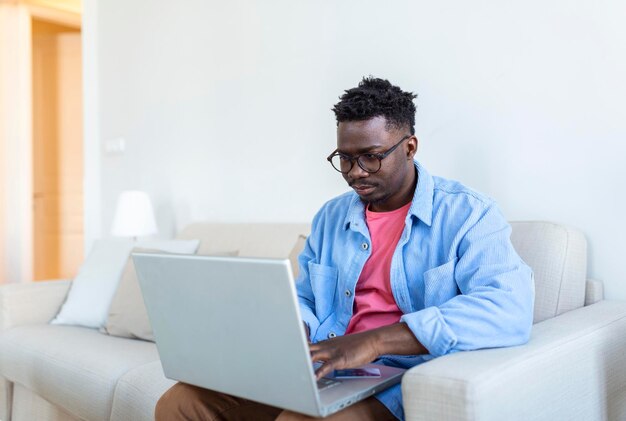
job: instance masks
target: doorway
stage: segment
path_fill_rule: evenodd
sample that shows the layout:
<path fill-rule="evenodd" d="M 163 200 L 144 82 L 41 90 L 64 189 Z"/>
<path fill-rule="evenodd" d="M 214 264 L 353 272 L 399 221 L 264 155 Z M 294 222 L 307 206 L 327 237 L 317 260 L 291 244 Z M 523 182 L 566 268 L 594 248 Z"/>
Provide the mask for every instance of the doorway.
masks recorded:
<path fill-rule="evenodd" d="M 75 247 L 65 240 L 66 234 L 81 239 L 84 229 L 74 230 L 74 221 L 65 214 L 82 212 L 82 199 L 68 203 L 66 192 L 72 191 L 82 198 L 82 162 L 82 118 L 81 68 L 80 35 L 82 23 L 82 0 L 0 0 L 0 283 L 25 282 L 43 278 L 71 277 L 75 273 L 82 258 L 83 245 Z M 54 59 L 43 53 L 49 45 L 56 45 Z M 49 260 L 57 263 L 40 263 L 46 254 L 52 256 Z M 78 189 L 67 183 L 67 179 L 77 181 Z M 53 43 L 42 39 L 49 36 L 58 39 Z M 77 145 L 72 154 L 66 145 Z M 49 193 L 54 193 L 58 198 L 48 200 Z M 53 88 L 47 88 L 51 80 L 57 85 Z M 49 239 L 55 236 L 59 238 L 55 244 Z M 35 268 L 45 267 L 35 275 Z M 35 199 L 38 203 L 35 218 Z M 41 217 L 43 213 L 54 216 Z M 68 177 L 65 168 L 70 168 Z M 47 241 L 51 244 L 42 246 Z"/>
<path fill-rule="evenodd" d="M 33 280 L 68 278 L 74 277 L 83 258 L 83 186 L 82 64 L 81 37 L 80 28 L 67 26 L 49 21 L 32 18 L 32 101 L 33 207 Z"/>

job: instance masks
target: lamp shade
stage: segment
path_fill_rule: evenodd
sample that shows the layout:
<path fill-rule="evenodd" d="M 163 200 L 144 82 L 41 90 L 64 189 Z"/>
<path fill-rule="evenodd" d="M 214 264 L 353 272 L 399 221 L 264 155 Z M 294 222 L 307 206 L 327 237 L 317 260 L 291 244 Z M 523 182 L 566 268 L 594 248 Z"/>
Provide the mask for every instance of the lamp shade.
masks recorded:
<path fill-rule="evenodd" d="M 147 193 L 133 190 L 134 191 L 125 191 L 121 193 L 118 199 L 112 227 L 112 235 L 123 237 L 135 237 L 151 235 L 157 233 L 157 228 L 152 204 Z"/>

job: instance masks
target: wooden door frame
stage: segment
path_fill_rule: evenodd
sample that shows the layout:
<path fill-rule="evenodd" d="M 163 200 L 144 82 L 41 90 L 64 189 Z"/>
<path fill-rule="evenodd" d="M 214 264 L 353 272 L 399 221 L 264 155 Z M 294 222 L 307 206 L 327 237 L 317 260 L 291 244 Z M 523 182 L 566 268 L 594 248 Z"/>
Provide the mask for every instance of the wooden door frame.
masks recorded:
<path fill-rule="evenodd" d="M 33 18 L 80 28 L 82 25 L 80 9 L 75 6 L 80 3 L 76 0 L 56 0 L 52 2 L 44 0 L 0 0 L 0 172 L 0 179 L 3 208 L 0 214 L 0 282 L 28 282 L 33 280 L 33 205 L 32 124 L 33 120 L 32 105 L 32 30 L 31 23 Z M 84 84 L 94 81 L 84 77 Z"/>

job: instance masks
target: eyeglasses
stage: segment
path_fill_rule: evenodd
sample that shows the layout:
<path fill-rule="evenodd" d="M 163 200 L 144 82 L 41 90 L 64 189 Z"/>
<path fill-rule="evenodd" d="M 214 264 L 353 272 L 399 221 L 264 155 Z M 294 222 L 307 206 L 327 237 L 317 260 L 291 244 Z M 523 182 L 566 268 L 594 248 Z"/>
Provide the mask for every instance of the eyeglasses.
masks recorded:
<path fill-rule="evenodd" d="M 345 174 L 349 173 L 353 167 L 355 160 L 361 169 L 368 173 L 372 174 L 377 172 L 380 170 L 382 163 L 381 161 L 394 151 L 403 141 L 409 139 L 412 135 L 406 135 L 392 147 L 383 153 L 365 153 L 354 156 L 347 155 L 334 150 L 327 158 L 335 170 Z"/>

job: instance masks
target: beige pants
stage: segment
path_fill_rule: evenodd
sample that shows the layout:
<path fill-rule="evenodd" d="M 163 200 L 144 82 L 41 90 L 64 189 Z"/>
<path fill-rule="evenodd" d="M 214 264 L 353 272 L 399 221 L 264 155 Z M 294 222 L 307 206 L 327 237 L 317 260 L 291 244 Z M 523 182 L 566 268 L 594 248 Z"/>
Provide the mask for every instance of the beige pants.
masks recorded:
<path fill-rule="evenodd" d="M 244 399 L 182 383 L 177 383 L 164 394 L 158 401 L 155 412 L 155 421 L 237 421 L 252 420 L 256 421 L 273 420 L 285 421 L 294 420 L 311 420 L 315 418 Z M 350 420 L 367 421 L 376 421 L 395 420 L 394 416 L 379 401 L 372 397 L 351 406 L 326 418 L 327 421 L 346 421 Z"/>

